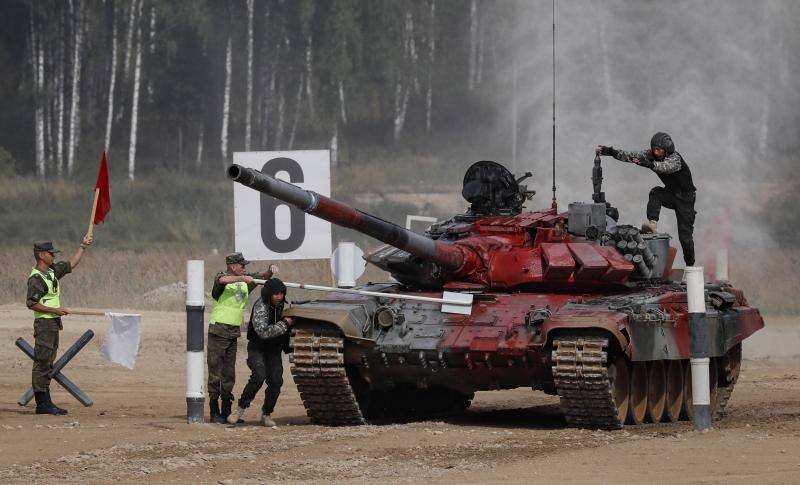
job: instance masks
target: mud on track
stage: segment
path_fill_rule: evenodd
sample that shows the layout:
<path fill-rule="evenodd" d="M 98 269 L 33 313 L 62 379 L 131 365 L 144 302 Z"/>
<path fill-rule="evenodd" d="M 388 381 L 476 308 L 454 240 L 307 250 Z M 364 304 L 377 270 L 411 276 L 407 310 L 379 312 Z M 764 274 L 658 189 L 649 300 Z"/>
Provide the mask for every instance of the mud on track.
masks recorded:
<path fill-rule="evenodd" d="M 64 391 L 54 386 L 53 399 L 71 412 L 67 417 L 35 416 L 30 405 L 22 409 L 15 402 L 30 383 L 30 361 L 12 343 L 20 335 L 32 342 L 30 312 L 16 305 L 0 306 L 0 481 L 12 483 L 70 482 L 239 483 L 285 482 L 306 483 L 417 483 L 528 483 L 545 479 L 574 483 L 798 483 L 800 469 L 800 361 L 789 342 L 800 338 L 800 322 L 790 318 L 767 318 L 768 331 L 751 348 L 746 345 L 744 370 L 731 402 L 729 415 L 707 434 L 693 433 L 690 424 L 644 426 L 611 432 L 566 428 L 556 398 L 525 389 L 479 393 L 468 413 L 455 420 L 390 425 L 331 428 L 310 425 L 287 369 L 284 389 L 275 414 L 277 430 L 257 426 L 261 396 L 248 413 L 245 426 L 185 425 L 184 377 L 185 357 L 185 317 L 182 313 L 148 312 L 144 314 L 141 351 L 133 372 L 102 360 L 98 352 L 107 323 L 103 317 L 69 317 L 61 337 L 62 351 L 89 327 L 98 335 L 63 371 L 95 400 L 95 406 L 85 409 Z M 237 394 L 248 376 L 243 342 L 238 357 Z"/>

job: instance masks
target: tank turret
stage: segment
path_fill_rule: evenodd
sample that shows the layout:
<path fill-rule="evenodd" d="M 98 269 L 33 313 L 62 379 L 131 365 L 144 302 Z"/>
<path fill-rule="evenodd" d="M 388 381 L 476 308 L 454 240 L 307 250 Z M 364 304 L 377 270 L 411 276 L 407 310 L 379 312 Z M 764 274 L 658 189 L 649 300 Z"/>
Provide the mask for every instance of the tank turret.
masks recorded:
<path fill-rule="evenodd" d="M 233 180 L 335 224 L 355 230 L 387 243 L 364 256 L 367 261 L 391 273 L 394 278 L 411 288 L 438 290 L 535 289 L 539 288 L 587 290 L 625 284 L 629 277 L 660 277 L 661 273 L 637 271 L 639 261 L 628 261 L 613 245 L 605 246 L 599 238 L 589 240 L 582 234 L 573 234 L 575 226 L 567 213 L 559 213 L 553 208 L 532 212 L 524 212 L 521 205 L 534 193 L 518 183 L 528 176 L 517 179 L 503 166 L 491 161 L 481 161 L 472 165 L 465 174 L 462 195 L 471 204 L 467 211 L 449 220 L 432 226 L 423 236 L 332 199 L 245 167 L 233 164 L 228 170 L 228 176 Z M 594 204 L 604 221 L 606 204 Z"/>

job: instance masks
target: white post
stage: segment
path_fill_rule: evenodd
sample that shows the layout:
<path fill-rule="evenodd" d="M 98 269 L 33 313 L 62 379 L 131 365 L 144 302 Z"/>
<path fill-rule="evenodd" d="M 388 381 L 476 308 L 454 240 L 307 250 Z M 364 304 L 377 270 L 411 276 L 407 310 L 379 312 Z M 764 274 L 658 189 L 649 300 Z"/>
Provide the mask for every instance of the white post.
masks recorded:
<path fill-rule="evenodd" d="M 356 269 L 355 265 L 356 253 L 356 247 L 354 243 L 350 242 L 340 242 L 337 247 L 336 266 L 337 286 L 341 288 L 352 288 L 356 286 Z"/>
<path fill-rule="evenodd" d="M 702 267 L 691 266 L 686 268 L 687 297 L 690 340 L 690 355 L 692 386 L 693 422 L 695 431 L 702 431 L 711 428 L 709 368 L 709 352 L 710 346 L 708 329 L 705 319 L 705 287 Z"/>
<path fill-rule="evenodd" d="M 186 314 L 187 318 L 187 358 L 186 383 L 187 423 L 204 423 L 203 413 L 205 397 L 204 388 L 204 310 L 205 303 L 204 294 L 204 260 L 188 260 L 187 267 Z"/>
<path fill-rule="evenodd" d="M 721 248 L 717 251 L 716 258 L 716 281 L 729 281 L 728 268 L 728 252 L 727 248 Z"/>

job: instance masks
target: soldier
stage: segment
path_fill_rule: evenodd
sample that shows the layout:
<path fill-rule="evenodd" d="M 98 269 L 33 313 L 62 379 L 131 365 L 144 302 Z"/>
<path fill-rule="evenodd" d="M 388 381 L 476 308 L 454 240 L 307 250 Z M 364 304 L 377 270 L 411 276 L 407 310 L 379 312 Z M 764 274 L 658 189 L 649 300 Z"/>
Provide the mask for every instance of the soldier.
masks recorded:
<path fill-rule="evenodd" d="M 51 399 L 49 387 L 51 378 L 49 374 L 52 370 L 59 343 L 59 331 L 64 328 L 60 317 L 69 314 L 68 310 L 61 306 L 59 280 L 76 268 L 80 262 L 86 248 L 92 244 L 94 238 L 88 234 L 83 239 L 80 246 L 69 260 L 55 262 L 55 255 L 59 253 L 50 241 L 33 243 L 33 251 L 36 262 L 28 278 L 26 304 L 34 313 L 34 359 L 32 371 L 32 384 L 36 405 L 35 414 L 66 415 L 68 411 L 53 404 Z"/>
<path fill-rule="evenodd" d="M 263 384 L 266 384 L 265 399 L 262 409 L 261 425 L 272 428 L 276 425 L 270 416 L 274 409 L 283 383 L 282 351 L 288 347 L 289 328 L 295 323 L 292 317 L 283 317 L 283 310 L 287 288 L 282 281 L 274 277 L 265 283 L 261 293 L 261 297 L 254 305 L 247 334 L 248 342 L 248 354 L 247 363 L 251 371 L 251 375 L 239 399 L 237 412 L 228 418 L 228 423 L 235 424 L 241 420 L 246 410 Z"/>
<path fill-rule="evenodd" d="M 650 150 L 638 151 L 625 151 L 606 146 L 598 146 L 601 155 L 612 156 L 619 160 L 649 168 L 657 174 L 665 186 L 651 188 L 646 212 L 648 220 L 642 227 L 642 232 L 656 232 L 661 206 L 675 210 L 678 228 L 678 234 L 686 265 L 693 266 L 695 262 L 693 235 L 693 228 L 696 212 L 694 208 L 696 197 L 696 191 L 689 166 L 677 151 L 669 134 L 659 132 L 652 136 Z"/>
<path fill-rule="evenodd" d="M 240 336 L 244 311 L 247 305 L 250 292 L 257 286 L 253 278 L 267 279 L 279 270 L 276 265 L 270 265 L 269 269 L 262 273 L 245 274 L 245 266 L 250 263 L 237 251 L 226 256 L 227 271 L 216 274 L 211 296 L 215 303 L 208 329 L 207 359 L 208 371 L 208 386 L 210 414 L 210 421 L 216 423 L 224 423 L 230 414 L 233 397 L 232 390 L 235 383 L 235 369 L 238 337 Z M 222 408 L 220 409 L 219 401 L 222 397 Z"/>

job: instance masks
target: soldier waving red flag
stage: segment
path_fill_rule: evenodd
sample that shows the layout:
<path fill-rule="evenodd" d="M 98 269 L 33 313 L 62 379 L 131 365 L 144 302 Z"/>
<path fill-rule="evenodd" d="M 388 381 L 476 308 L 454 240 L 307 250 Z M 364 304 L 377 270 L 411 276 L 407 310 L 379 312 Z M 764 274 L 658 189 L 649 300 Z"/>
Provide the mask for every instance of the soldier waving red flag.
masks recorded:
<path fill-rule="evenodd" d="M 94 193 L 94 199 L 92 213 L 90 220 L 88 233 L 92 234 L 94 225 L 104 221 L 105 216 L 110 210 L 110 198 L 109 175 L 105 150 L 102 157 Z"/>

